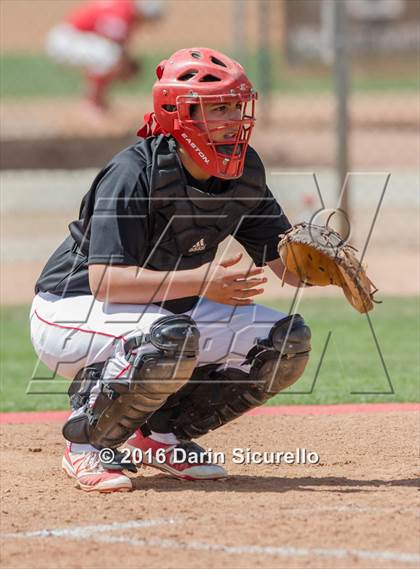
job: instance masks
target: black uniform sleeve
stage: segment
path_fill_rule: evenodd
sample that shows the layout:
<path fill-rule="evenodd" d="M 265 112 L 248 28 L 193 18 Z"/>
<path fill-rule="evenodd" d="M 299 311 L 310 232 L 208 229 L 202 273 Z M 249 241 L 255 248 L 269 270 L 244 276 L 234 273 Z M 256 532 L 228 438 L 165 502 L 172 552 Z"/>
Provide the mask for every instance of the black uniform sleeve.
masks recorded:
<path fill-rule="evenodd" d="M 263 266 L 266 262 L 271 261 L 279 257 L 277 249 L 279 239 L 279 235 L 290 229 L 291 225 L 287 217 L 269 189 L 266 187 L 264 198 L 257 207 L 244 217 L 234 236 L 237 241 L 242 244 L 248 253 L 252 258 L 256 266 Z"/>
<path fill-rule="evenodd" d="M 88 264 L 116 264 L 139 265 L 147 254 L 148 235 L 147 192 L 144 187 L 137 167 L 127 160 L 112 163 L 103 171 L 103 175 L 97 182 L 93 214 L 90 220 L 90 236 Z"/>

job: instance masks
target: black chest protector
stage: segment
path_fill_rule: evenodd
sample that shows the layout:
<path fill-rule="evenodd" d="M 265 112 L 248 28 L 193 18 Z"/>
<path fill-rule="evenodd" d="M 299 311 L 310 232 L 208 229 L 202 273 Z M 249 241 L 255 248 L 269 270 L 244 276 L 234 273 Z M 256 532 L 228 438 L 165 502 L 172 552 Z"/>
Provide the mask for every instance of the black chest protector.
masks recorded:
<path fill-rule="evenodd" d="M 213 260 L 219 244 L 230 234 L 234 233 L 241 221 L 242 217 L 250 213 L 262 200 L 265 188 L 265 173 L 262 163 L 254 150 L 248 149 L 243 175 L 238 179 L 230 181 L 223 193 L 211 194 L 189 185 L 177 154 L 174 140 L 161 135 L 156 141 L 150 173 L 150 198 L 151 230 L 149 255 L 147 267 L 158 270 L 193 269 Z"/>
<path fill-rule="evenodd" d="M 149 190 L 148 247 L 145 247 L 143 259 L 138 259 L 138 264 L 154 270 L 166 271 L 196 268 L 214 259 L 219 244 L 230 234 L 234 233 L 243 218 L 263 200 L 265 188 L 265 172 L 261 160 L 253 149 L 248 147 L 243 175 L 239 179 L 231 180 L 221 194 L 211 194 L 200 190 L 189 185 L 176 150 L 176 144 L 172 138 L 161 135 L 154 138 L 144 139 L 134 147 L 136 152 L 146 164 L 146 173 Z M 81 207 L 80 220 L 72 223 L 69 227 L 72 236 L 81 250 L 87 255 L 89 244 L 89 223 L 94 209 L 95 193 L 91 190 L 85 197 Z"/>

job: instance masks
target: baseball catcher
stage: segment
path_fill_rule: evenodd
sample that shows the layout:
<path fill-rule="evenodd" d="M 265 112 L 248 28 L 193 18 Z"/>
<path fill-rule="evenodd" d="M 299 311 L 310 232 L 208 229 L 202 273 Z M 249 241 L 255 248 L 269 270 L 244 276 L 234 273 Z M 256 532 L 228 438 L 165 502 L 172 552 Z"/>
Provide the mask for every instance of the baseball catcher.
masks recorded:
<path fill-rule="evenodd" d="M 266 185 L 264 165 L 249 143 L 254 126 L 257 95 L 241 65 L 222 53 L 206 48 L 182 49 L 158 65 L 153 90 L 154 112 L 147 115 L 137 143 L 121 151 L 98 173 L 81 204 L 79 219 L 70 223 L 68 236 L 51 256 L 36 284 L 36 294 L 31 311 L 31 338 L 39 358 L 59 375 L 72 380 L 69 391 L 72 413 L 62 429 L 66 444 L 62 465 L 66 473 L 85 491 L 115 492 L 131 490 L 131 481 L 124 471 L 118 452 L 122 444 L 142 452 L 143 462 L 181 479 L 204 480 L 227 477 L 224 467 L 205 460 L 203 449 L 194 441 L 269 400 L 301 377 L 309 358 L 311 331 L 300 314 L 285 314 L 254 303 L 266 284 L 265 267 L 291 286 L 301 286 L 309 277 L 289 269 L 289 257 L 283 261 L 278 251 L 279 234 L 288 236 L 292 225 Z M 227 238 L 242 245 L 254 261 L 250 267 L 240 263 L 241 255 L 228 252 L 216 260 L 218 245 Z M 185 458 L 175 463 L 174 450 L 183 449 Z M 113 452 L 113 459 L 105 462 L 103 449 Z"/>

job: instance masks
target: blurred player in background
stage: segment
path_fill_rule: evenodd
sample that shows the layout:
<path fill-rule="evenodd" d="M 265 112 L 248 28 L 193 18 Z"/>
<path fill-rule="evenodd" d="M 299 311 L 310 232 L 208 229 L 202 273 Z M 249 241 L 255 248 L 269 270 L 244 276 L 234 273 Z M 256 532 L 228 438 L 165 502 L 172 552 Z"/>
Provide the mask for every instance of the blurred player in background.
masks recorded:
<path fill-rule="evenodd" d="M 58 63 L 82 68 L 86 77 L 86 99 L 89 107 L 102 113 L 107 110 L 107 92 L 112 82 L 131 80 L 141 71 L 141 64 L 128 53 L 127 47 L 135 29 L 146 23 L 155 22 L 162 17 L 162 2 L 158 0 L 95 0 L 86 2 L 69 13 L 64 22 L 54 27 L 48 34 L 46 42 L 46 50 L 49 56 Z"/>

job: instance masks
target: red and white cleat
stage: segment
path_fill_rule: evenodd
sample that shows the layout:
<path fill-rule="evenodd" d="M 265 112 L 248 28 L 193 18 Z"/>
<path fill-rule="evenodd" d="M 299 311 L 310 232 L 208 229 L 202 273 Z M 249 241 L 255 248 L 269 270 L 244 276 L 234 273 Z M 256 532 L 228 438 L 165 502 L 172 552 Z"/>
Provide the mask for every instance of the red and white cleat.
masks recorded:
<path fill-rule="evenodd" d="M 118 492 L 129 491 L 133 490 L 131 480 L 127 476 L 120 472 L 108 470 L 102 465 L 99 455 L 99 451 L 94 451 L 78 453 L 72 453 L 67 446 L 62 461 L 62 467 L 68 476 L 76 480 L 76 486 L 85 491 L 90 492 L 94 491 L 101 492 Z"/>
<path fill-rule="evenodd" d="M 132 454 L 130 459 L 138 464 L 140 459 L 143 465 L 155 467 L 179 479 L 192 480 L 213 480 L 225 478 L 229 475 L 222 466 L 211 462 L 205 450 L 196 443 L 189 441 L 184 441 L 174 444 L 168 444 L 156 441 L 149 437 L 145 437 L 138 428 L 135 433 L 127 441 L 125 446 L 131 449 Z"/>

